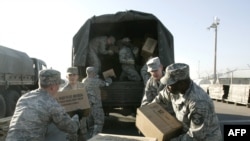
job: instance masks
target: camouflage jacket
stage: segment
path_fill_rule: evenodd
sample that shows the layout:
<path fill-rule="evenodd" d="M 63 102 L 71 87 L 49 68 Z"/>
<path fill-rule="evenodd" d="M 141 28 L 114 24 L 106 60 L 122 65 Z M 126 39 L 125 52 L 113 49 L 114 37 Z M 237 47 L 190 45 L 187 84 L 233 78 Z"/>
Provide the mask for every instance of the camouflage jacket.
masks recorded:
<path fill-rule="evenodd" d="M 16 141 L 14 140 L 23 141 L 31 140 L 34 141 L 43 141 L 47 128 L 50 123 L 54 123 L 60 130 L 72 134 L 76 134 L 79 127 L 79 122 L 72 120 L 61 105 L 51 96 L 43 89 L 38 89 L 28 93 L 24 95 L 18 100 L 14 114 L 11 120 L 7 137 L 5 141 Z"/>
<path fill-rule="evenodd" d="M 106 86 L 106 82 L 98 78 L 93 78 L 87 77 L 83 79 L 82 82 L 83 83 L 88 94 L 89 101 L 92 106 L 102 107 L 101 94 L 100 87 L 102 87 Z"/>
<path fill-rule="evenodd" d="M 107 50 L 107 44 L 106 46 L 107 42 L 107 38 L 109 37 L 105 36 L 98 36 L 100 37 L 96 37 L 91 40 L 89 44 L 89 48 L 94 50 L 95 53 L 100 54 L 108 54 L 109 52 L 109 50 Z"/>
<path fill-rule="evenodd" d="M 209 96 L 202 88 L 197 85 L 192 81 L 188 89 L 184 95 L 180 94 L 171 94 L 166 88 L 161 91 L 157 97 L 152 101 L 161 104 L 163 104 L 170 109 L 174 109 L 173 110 L 177 119 L 183 123 L 183 128 L 184 134 L 182 134 L 176 138 L 175 138 L 170 141 L 221 141 L 222 137 L 218 118 L 216 114 L 213 102 Z"/>
<path fill-rule="evenodd" d="M 144 91 L 144 95 L 142 99 L 141 106 L 147 105 L 148 104 L 153 101 L 153 99 L 157 96 L 160 91 L 164 89 L 165 85 L 161 84 L 160 81 L 155 80 L 153 77 L 150 77 L 146 84 Z"/>

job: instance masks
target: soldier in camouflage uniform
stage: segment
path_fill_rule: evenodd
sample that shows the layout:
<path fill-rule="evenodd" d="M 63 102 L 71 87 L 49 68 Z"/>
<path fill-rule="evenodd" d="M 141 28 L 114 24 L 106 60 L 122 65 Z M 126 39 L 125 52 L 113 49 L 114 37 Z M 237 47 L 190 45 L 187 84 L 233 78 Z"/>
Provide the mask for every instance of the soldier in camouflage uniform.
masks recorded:
<path fill-rule="evenodd" d="M 77 115 L 73 116 L 72 118 L 67 114 L 62 106 L 58 103 L 54 97 L 58 90 L 60 85 L 63 81 L 60 76 L 60 72 L 50 69 L 45 70 L 41 70 L 39 73 L 39 88 L 23 95 L 21 97 L 17 102 L 15 111 L 13 115 L 9 126 L 9 130 L 5 141 L 43 141 L 49 124 L 53 123 L 61 130 L 70 134 L 76 134 L 79 128 L 79 119 Z"/>
<path fill-rule="evenodd" d="M 142 79 L 144 83 L 145 86 L 147 82 L 151 76 L 151 75 L 148 71 L 147 63 L 145 63 L 140 70 L 140 72 Z M 150 61 L 148 60 L 152 58 L 152 56 L 149 56 L 147 59 L 147 61 Z"/>
<path fill-rule="evenodd" d="M 87 77 L 82 80 L 82 84 L 83 83 L 88 94 L 89 104 L 90 102 L 91 108 L 91 112 L 87 120 L 89 138 L 93 137 L 94 136 L 99 133 L 101 133 L 103 128 L 104 122 L 104 112 L 102 107 L 102 103 L 101 96 L 100 87 L 109 86 L 112 82 L 113 81 L 109 81 L 109 83 L 98 78 L 97 73 L 94 67 L 87 67 L 86 70 Z"/>
<path fill-rule="evenodd" d="M 89 64 L 93 65 L 96 69 L 97 73 L 100 73 L 101 67 L 101 62 L 98 55 L 100 54 L 105 55 L 113 55 L 114 53 L 109 47 L 115 43 L 115 38 L 112 36 L 99 36 L 90 40 L 89 45 L 88 60 L 88 64 Z"/>
<path fill-rule="evenodd" d="M 137 81 L 141 81 L 141 78 L 135 67 L 136 56 L 138 55 L 138 48 L 134 46 L 130 43 L 130 39 L 126 38 L 125 38 L 121 40 L 119 44 L 118 42 L 119 54 L 119 60 L 122 68 L 122 72 L 120 76 L 120 80 L 122 81 L 124 80 Z"/>
<path fill-rule="evenodd" d="M 161 82 L 166 85 L 166 86 L 153 101 L 158 103 L 163 104 L 173 110 L 177 119 L 182 122 L 183 126 L 183 133 L 176 137 L 170 140 L 173 141 L 222 141 L 222 136 L 219 121 L 215 112 L 214 106 L 213 102 L 209 96 L 201 87 L 197 85 L 190 79 L 189 72 L 189 67 L 187 64 L 179 63 L 169 65 L 166 69 L 165 74 L 163 78 L 161 78 Z"/>
<path fill-rule="evenodd" d="M 75 90 L 77 89 L 84 88 L 84 87 L 83 83 L 82 83 L 78 81 L 79 77 L 78 72 L 78 68 L 76 67 L 69 67 L 67 70 L 67 75 L 66 77 L 68 80 L 70 82 L 61 89 L 62 91 L 67 90 Z M 82 119 L 80 119 L 80 129 L 78 137 L 78 141 L 86 141 L 87 139 L 87 133 L 86 116 L 84 115 L 82 115 Z M 71 116 L 73 112 L 74 115 L 74 110 L 72 113 L 71 111 Z"/>
<path fill-rule="evenodd" d="M 160 79 L 164 76 L 163 67 L 160 61 L 159 57 L 155 57 L 150 59 L 149 59 L 146 64 L 147 66 L 147 72 L 149 72 L 151 76 L 148 80 L 145 87 L 144 91 L 144 95 L 142 100 L 141 105 L 142 106 L 149 104 L 155 97 L 156 96 L 158 95 L 159 91 L 160 91 L 166 86 L 160 83 Z"/>

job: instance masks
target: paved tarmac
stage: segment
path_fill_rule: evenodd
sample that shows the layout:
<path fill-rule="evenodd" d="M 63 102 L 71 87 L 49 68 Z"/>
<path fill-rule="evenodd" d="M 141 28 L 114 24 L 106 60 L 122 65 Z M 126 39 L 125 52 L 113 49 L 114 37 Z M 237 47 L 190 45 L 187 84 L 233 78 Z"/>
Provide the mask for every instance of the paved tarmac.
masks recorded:
<path fill-rule="evenodd" d="M 218 115 L 218 117 L 220 121 L 233 120 L 250 120 L 250 108 L 249 108 L 245 105 L 238 105 L 234 103 L 227 103 L 220 101 L 218 101 L 214 100 L 215 109 Z"/>

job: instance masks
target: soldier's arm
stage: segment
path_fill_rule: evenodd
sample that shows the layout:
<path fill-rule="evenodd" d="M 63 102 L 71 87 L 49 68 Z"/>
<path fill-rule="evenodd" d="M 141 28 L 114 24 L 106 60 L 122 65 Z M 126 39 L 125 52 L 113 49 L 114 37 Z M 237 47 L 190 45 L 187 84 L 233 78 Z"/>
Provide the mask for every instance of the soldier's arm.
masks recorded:
<path fill-rule="evenodd" d="M 109 55 L 113 54 L 113 51 L 112 50 L 108 50 L 107 47 L 107 37 L 100 39 L 99 44 L 99 48 L 98 49 L 100 54 L 105 54 L 103 55 L 111 54 Z"/>
<path fill-rule="evenodd" d="M 150 83 L 151 85 L 150 80 L 148 80 L 145 87 L 144 91 L 144 95 L 141 103 L 141 106 L 148 105 L 151 101 L 152 103 L 152 101 L 154 98 L 152 94 L 152 89 L 150 85 Z"/>
<path fill-rule="evenodd" d="M 97 78 L 97 82 L 96 85 L 100 87 L 102 87 L 106 86 L 106 82 L 104 80 Z"/>
<path fill-rule="evenodd" d="M 181 141 L 183 140 L 187 141 L 200 140 L 205 140 L 207 139 L 206 135 L 211 134 L 213 131 L 207 127 L 211 126 L 208 124 L 213 120 L 212 117 L 213 117 L 212 112 L 210 112 L 209 106 L 208 102 L 203 100 L 203 101 L 194 102 L 189 105 L 190 112 L 190 116 L 189 118 L 190 122 L 190 126 L 188 132 L 181 135 L 176 138 L 175 138 L 170 141 Z"/>
<path fill-rule="evenodd" d="M 120 49 L 119 54 L 119 60 L 121 64 L 134 64 L 135 63 L 133 59 L 129 58 L 127 58 L 127 51 L 129 51 L 125 48 L 121 48 L 123 49 Z"/>
<path fill-rule="evenodd" d="M 147 70 L 147 65 L 146 64 L 141 68 L 140 72 L 141 76 L 143 79 L 145 85 L 146 85 L 148 80 L 149 80 L 150 76 L 150 74 Z"/>
<path fill-rule="evenodd" d="M 172 115 L 175 116 L 175 113 L 172 106 L 171 96 L 169 91 L 168 91 L 166 87 L 162 90 L 161 91 L 160 90 L 158 94 L 151 103 L 154 103 L 155 102 L 159 104 L 165 109 Z"/>
<path fill-rule="evenodd" d="M 51 111 L 52 118 L 52 122 L 61 130 L 68 133 L 73 134 L 77 133 L 77 132 L 79 128 L 79 121 L 73 119 L 69 116 L 61 105 L 55 101 L 51 106 L 50 113 Z"/>

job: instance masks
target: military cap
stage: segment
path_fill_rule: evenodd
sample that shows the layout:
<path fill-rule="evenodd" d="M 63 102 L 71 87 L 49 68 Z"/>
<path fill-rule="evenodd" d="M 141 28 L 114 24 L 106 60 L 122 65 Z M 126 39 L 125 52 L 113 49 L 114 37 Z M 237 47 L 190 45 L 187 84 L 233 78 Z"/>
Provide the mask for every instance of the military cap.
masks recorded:
<path fill-rule="evenodd" d="M 78 76 L 78 68 L 76 67 L 69 67 L 67 70 L 67 74 L 77 74 Z"/>
<path fill-rule="evenodd" d="M 160 68 L 161 64 L 159 57 L 156 57 L 149 59 L 146 64 L 147 64 L 147 71 L 149 72 L 158 70 Z"/>
<path fill-rule="evenodd" d="M 170 85 L 174 84 L 180 80 L 183 80 L 189 78 L 189 66 L 187 64 L 181 63 L 175 63 L 170 65 L 166 68 L 164 77 L 162 77 L 160 81 L 161 81 L 161 83 L 166 85 Z"/>
<path fill-rule="evenodd" d="M 46 70 L 41 70 L 39 73 L 39 81 L 41 85 L 48 85 L 59 84 L 63 84 L 64 82 L 65 81 L 61 79 L 61 75 L 59 71 L 51 69 L 44 69 Z"/>
<path fill-rule="evenodd" d="M 91 66 L 92 67 L 87 67 L 86 70 L 86 74 L 88 74 L 92 72 L 96 73 L 96 72 L 95 68 Z"/>

